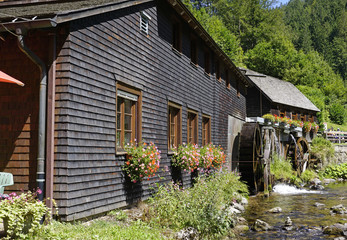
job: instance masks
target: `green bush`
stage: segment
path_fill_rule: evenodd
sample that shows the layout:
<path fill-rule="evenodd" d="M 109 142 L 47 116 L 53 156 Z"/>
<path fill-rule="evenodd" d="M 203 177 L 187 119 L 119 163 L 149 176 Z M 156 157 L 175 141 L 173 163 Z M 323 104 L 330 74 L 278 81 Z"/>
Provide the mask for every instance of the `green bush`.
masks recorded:
<path fill-rule="evenodd" d="M 50 216 L 50 209 L 46 206 L 44 202 L 38 200 L 36 195 L 41 193 L 41 190 L 37 190 L 36 192 L 24 192 L 19 195 L 15 193 L 10 193 L 9 196 L 4 199 L 0 200 L 0 219 L 2 219 L 5 230 L 7 235 L 5 239 L 17 238 L 27 238 L 28 234 L 34 234 L 40 231 L 42 226 L 40 223 L 44 215 Z"/>
<path fill-rule="evenodd" d="M 335 150 L 331 142 L 321 137 L 317 137 L 312 140 L 311 151 L 312 155 L 317 158 L 321 162 L 323 166 L 325 166 L 331 162 L 330 160 L 334 155 Z"/>
<path fill-rule="evenodd" d="M 318 176 L 317 173 L 312 170 L 309 169 L 305 171 L 300 175 L 301 180 L 304 182 L 309 182 L 315 178 L 319 177 Z"/>
<path fill-rule="evenodd" d="M 240 182 L 239 177 L 232 173 L 222 172 L 209 177 L 198 178 L 197 182 L 192 188 L 181 190 L 179 186 L 171 183 L 165 186 L 158 186 L 158 191 L 149 201 L 152 213 L 155 217 L 153 219 L 155 224 L 158 224 L 164 227 L 168 227 L 177 230 L 183 229 L 187 227 L 192 227 L 198 230 L 203 239 L 214 239 L 218 236 L 225 235 L 233 224 L 235 220 L 225 210 L 228 205 L 233 201 L 235 201 L 243 196 L 247 196 L 248 192 L 247 187 L 244 183 Z"/>
<path fill-rule="evenodd" d="M 343 125 L 345 120 L 345 111 L 344 106 L 338 103 L 333 103 L 330 107 L 329 114 L 330 112 L 330 116 L 329 117 L 331 120 L 332 121 L 337 124 Z"/>
<path fill-rule="evenodd" d="M 341 178 L 346 180 L 347 178 L 347 163 L 342 163 L 344 164 L 336 165 L 327 166 L 324 171 L 323 174 L 324 177 L 332 178 L 336 179 Z"/>
<path fill-rule="evenodd" d="M 274 155 L 273 157 L 273 161 L 270 166 L 270 170 L 273 175 L 274 173 L 275 180 L 288 181 L 292 181 L 293 177 L 297 176 L 294 173 L 290 160 L 283 159 L 278 156 L 279 155 Z"/>

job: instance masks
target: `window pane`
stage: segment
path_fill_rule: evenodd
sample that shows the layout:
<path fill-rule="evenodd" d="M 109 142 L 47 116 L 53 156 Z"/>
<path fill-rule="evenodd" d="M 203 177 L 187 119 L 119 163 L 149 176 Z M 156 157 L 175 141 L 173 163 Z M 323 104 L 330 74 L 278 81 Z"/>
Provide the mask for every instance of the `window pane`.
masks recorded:
<path fill-rule="evenodd" d="M 117 129 L 121 129 L 121 114 L 119 113 L 117 113 Z"/>
<path fill-rule="evenodd" d="M 130 143 L 131 137 L 131 132 L 125 132 L 124 135 L 124 144 Z"/>
<path fill-rule="evenodd" d="M 123 99 L 121 97 L 117 97 L 117 112 L 121 112 L 121 104 Z"/>
<path fill-rule="evenodd" d="M 117 131 L 117 137 L 116 142 L 116 146 L 119 147 L 121 146 L 121 132 L 119 131 Z"/>
<path fill-rule="evenodd" d="M 124 99 L 124 105 L 125 103 L 124 112 L 130 114 L 131 114 L 131 110 L 132 104 L 134 102 L 130 101 L 132 100 Z"/>
<path fill-rule="evenodd" d="M 124 130 L 131 130 L 131 124 L 132 116 L 130 115 L 125 115 L 124 118 Z"/>

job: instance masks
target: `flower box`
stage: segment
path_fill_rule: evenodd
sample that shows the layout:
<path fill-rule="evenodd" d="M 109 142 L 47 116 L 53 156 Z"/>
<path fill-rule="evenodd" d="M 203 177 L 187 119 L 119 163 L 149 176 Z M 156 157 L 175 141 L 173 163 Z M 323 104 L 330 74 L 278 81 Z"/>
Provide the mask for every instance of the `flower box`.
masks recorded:
<path fill-rule="evenodd" d="M 258 123 L 263 125 L 264 123 L 264 119 L 260 117 L 248 117 L 247 119 L 246 117 L 246 122 L 258 122 Z"/>

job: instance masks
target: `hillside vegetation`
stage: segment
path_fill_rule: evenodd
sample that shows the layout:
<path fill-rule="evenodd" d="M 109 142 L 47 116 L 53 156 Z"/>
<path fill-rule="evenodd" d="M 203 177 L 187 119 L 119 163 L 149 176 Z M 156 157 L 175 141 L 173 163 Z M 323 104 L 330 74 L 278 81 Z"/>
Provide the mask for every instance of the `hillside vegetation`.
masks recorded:
<path fill-rule="evenodd" d="M 346 125 L 347 79 L 346 71 L 347 67 L 347 0 L 291 0 L 286 4 L 274 9 L 276 0 L 182 0 L 207 31 L 232 60 L 238 65 L 291 82 L 299 88 L 321 111 L 318 116 L 320 122 L 331 122 L 341 125 Z"/>

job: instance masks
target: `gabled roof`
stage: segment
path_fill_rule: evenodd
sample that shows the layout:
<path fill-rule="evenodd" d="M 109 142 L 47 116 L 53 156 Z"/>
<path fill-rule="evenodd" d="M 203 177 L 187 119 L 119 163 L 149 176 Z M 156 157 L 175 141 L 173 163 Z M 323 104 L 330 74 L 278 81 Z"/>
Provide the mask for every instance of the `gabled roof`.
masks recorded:
<path fill-rule="evenodd" d="M 148 2 L 151 2 L 155 0 L 68 0 L 64 1 L 54 0 L 41 0 L 40 2 L 34 1 L 28 4 L 19 4 L 7 2 L 0 2 L 0 32 L 9 30 L 14 31 L 19 27 L 24 27 L 28 29 L 56 27 L 58 24 L 82 18 L 96 15 Z M 181 0 L 166 0 L 172 7 L 197 34 L 199 36 L 203 39 L 206 45 L 210 47 L 218 58 L 225 63 L 226 66 L 230 67 L 233 71 L 242 81 L 247 88 L 251 83 L 239 70 L 231 60 L 219 47 L 209 34 L 204 29 L 184 5 Z M 23 0 L 19 2 L 28 2 L 28 0 Z"/>
<path fill-rule="evenodd" d="M 274 77 L 269 76 L 247 69 L 240 69 L 254 84 L 270 101 L 274 103 L 286 105 L 317 112 L 321 111 L 310 101 L 310 100 L 291 83 Z"/>

